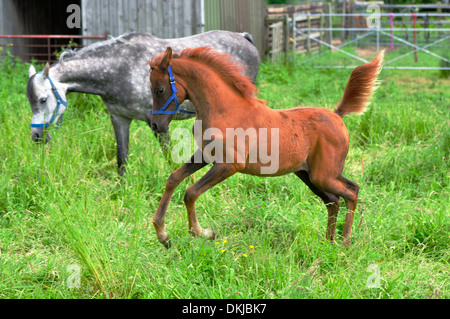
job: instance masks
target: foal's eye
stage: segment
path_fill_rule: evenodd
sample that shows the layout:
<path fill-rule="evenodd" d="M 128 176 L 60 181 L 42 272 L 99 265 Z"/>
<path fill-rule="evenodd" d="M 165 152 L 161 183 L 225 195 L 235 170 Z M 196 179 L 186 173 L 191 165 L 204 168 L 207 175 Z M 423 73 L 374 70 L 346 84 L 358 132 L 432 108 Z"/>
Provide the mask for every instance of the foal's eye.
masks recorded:
<path fill-rule="evenodd" d="M 160 87 L 162 88 L 155 88 L 155 90 L 154 90 L 156 94 L 160 95 L 160 94 L 164 93 L 164 88 Z"/>
<path fill-rule="evenodd" d="M 44 104 L 47 100 L 47 98 L 42 98 L 39 100 L 41 104 Z"/>

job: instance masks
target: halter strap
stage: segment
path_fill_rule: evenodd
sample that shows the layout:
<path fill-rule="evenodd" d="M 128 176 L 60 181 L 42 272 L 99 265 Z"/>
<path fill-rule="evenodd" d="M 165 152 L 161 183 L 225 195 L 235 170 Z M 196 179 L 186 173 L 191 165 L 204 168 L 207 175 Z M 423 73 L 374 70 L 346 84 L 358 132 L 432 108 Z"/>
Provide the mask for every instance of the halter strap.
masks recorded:
<path fill-rule="evenodd" d="M 195 114 L 195 112 L 189 111 L 182 109 L 180 109 L 180 106 L 176 95 L 177 91 L 175 84 L 175 78 L 174 78 L 171 66 L 169 64 L 168 68 L 168 72 L 170 80 L 171 90 L 172 88 L 172 94 L 166 102 L 161 108 L 160 110 L 150 110 L 151 115 L 152 114 L 174 114 L 180 112 L 182 113 Z M 172 101 L 173 100 L 174 100 L 177 107 L 176 110 L 171 111 L 169 110 L 165 110 L 169 105 Z"/>
<path fill-rule="evenodd" d="M 63 100 L 56 88 L 56 87 L 50 77 L 48 76 L 47 78 L 49 81 L 52 88 L 52 92 L 53 92 L 57 100 L 57 105 L 55 110 L 52 115 L 52 117 L 49 122 L 38 124 L 31 123 L 31 127 L 41 127 L 48 128 L 54 122 L 56 115 L 59 111 L 60 105 L 62 104 L 66 107 L 68 106 L 68 102 Z M 61 119 L 58 124 L 54 127 L 58 129 L 62 126 L 63 115 L 61 115 Z M 43 72 L 39 72 L 39 74 L 41 73 Z"/>

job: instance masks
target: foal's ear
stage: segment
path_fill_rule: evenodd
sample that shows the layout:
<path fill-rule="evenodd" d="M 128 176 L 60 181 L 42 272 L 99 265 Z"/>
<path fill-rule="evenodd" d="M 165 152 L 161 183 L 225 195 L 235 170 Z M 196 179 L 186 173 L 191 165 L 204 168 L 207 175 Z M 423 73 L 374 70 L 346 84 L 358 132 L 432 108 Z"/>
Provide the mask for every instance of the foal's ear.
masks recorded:
<path fill-rule="evenodd" d="M 167 48 L 165 52 L 162 60 L 159 66 L 160 66 L 161 70 L 162 69 L 166 70 L 171 63 L 172 59 L 172 51 L 171 47 L 167 47 Z"/>
<path fill-rule="evenodd" d="M 152 59 L 150 57 L 147 63 L 152 71 L 154 68 L 154 66 L 153 68 L 151 61 L 152 63 Z"/>
<path fill-rule="evenodd" d="M 36 75 L 36 70 L 33 65 L 30 64 L 29 71 L 28 69 L 29 77 L 30 77 L 34 75 L 35 73 Z"/>
<path fill-rule="evenodd" d="M 49 73 L 50 66 L 48 62 L 47 62 L 42 72 L 42 74 L 45 80 L 47 77 L 48 79 Z"/>

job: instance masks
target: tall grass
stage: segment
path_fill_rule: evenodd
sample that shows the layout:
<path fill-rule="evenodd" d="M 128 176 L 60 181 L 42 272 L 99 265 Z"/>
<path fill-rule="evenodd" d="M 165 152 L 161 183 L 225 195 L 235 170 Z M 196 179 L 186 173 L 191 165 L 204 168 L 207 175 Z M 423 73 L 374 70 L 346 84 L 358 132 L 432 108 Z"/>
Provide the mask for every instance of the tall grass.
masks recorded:
<path fill-rule="evenodd" d="M 363 116 L 347 116 L 345 120 L 352 140 L 344 174 L 361 185 L 360 196 L 354 224 L 352 246 L 347 249 L 342 247 L 340 237 L 332 247 L 325 238 L 327 215 L 323 203 L 294 175 L 267 179 L 243 175 L 236 175 L 202 195 L 196 205 L 201 226 L 214 228 L 218 236 L 215 241 L 191 238 L 187 231 L 187 219 L 183 202 L 184 190 L 193 181 L 187 180 L 176 189 L 165 220 L 174 246 L 168 251 L 158 243 L 150 220 L 156 209 L 171 170 L 146 123 L 134 122 L 131 128 L 129 166 L 124 179 L 117 178 L 114 135 L 107 113 L 99 98 L 83 94 L 71 94 L 62 129 L 51 131 L 52 143 L 36 147 L 29 138 L 31 114 L 25 94 L 28 65 L 5 59 L 0 64 L 0 131 L 0 298 L 449 298 L 449 216 L 447 207 L 449 195 L 449 81 L 436 72 L 382 71 L 382 83 L 368 111 Z M 320 70 L 300 67 L 294 62 L 289 66 L 263 63 L 258 79 L 259 95 L 275 108 L 288 108 L 300 105 L 335 108 L 341 97 L 351 70 Z M 380 270 L 380 285 L 372 288 L 368 283 L 373 265 Z M 80 288 L 70 285 L 73 264 L 80 267 Z M 342 206 L 338 221 L 338 237 L 343 232 L 344 210 Z M 171 123 L 171 127 L 192 127 L 192 120 Z M 209 168 L 205 168 L 195 174 L 197 180 Z"/>

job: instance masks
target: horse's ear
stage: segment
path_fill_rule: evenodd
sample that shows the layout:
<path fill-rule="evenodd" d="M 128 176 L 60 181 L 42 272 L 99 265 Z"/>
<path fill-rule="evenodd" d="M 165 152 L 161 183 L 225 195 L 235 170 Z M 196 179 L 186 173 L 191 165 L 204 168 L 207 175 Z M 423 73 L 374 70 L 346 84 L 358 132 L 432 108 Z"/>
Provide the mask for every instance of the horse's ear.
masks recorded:
<path fill-rule="evenodd" d="M 180 54 L 179 54 L 175 52 L 172 53 L 172 58 L 175 59 L 180 59 Z"/>
<path fill-rule="evenodd" d="M 49 73 L 50 66 L 48 62 L 47 62 L 42 72 L 42 74 L 45 80 L 47 77 L 48 79 Z"/>
<path fill-rule="evenodd" d="M 172 51 L 171 47 L 167 47 L 166 51 L 165 52 L 162 60 L 159 66 L 160 66 L 160 68 L 164 70 L 168 68 L 168 67 L 171 63 L 172 59 Z"/>
<path fill-rule="evenodd" d="M 148 61 L 149 62 L 147 62 L 151 70 L 155 69 L 154 68 L 152 65 L 152 62 L 151 64 L 152 59 L 150 57 Z"/>
<path fill-rule="evenodd" d="M 36 75 L 36 70 L 33 65 L 30 64 L 29 71 L 28 69 L 29 77 L 30 77 L 34 75 L 35 73 Z"/>

